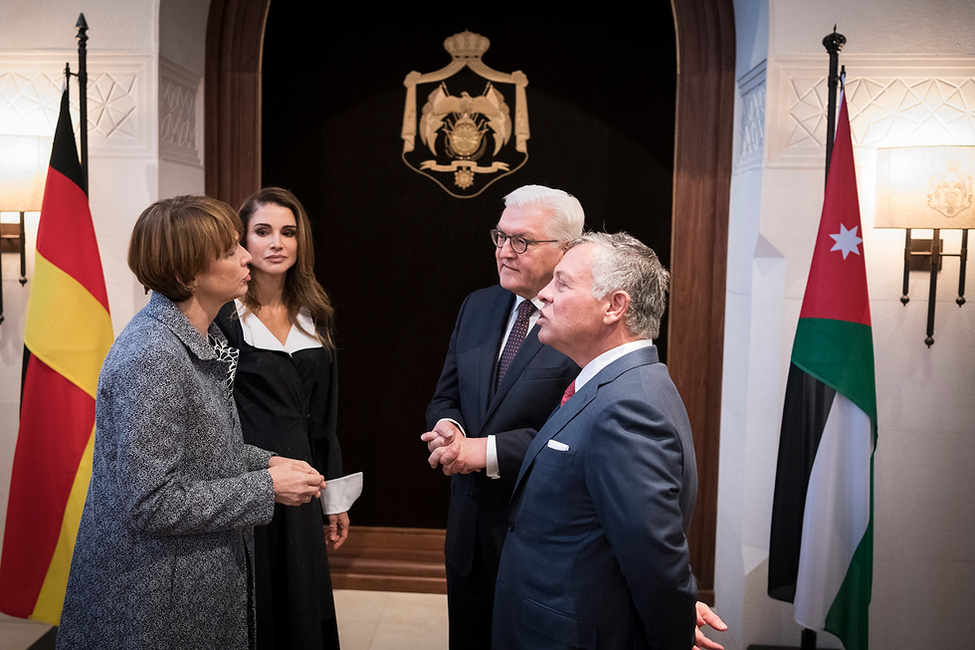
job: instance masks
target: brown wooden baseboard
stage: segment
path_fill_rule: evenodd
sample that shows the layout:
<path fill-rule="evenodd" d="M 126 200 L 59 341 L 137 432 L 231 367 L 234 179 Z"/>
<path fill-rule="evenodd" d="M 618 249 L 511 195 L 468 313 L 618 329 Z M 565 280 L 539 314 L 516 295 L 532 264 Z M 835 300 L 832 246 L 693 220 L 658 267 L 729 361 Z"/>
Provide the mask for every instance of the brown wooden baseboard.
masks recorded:
<path fill-rule="evenodd" d="M 338 551 L 328 551 L 333 588 L 378 591 L 446 594 L 446 585 L 444 561 L 444 547 L 445 529 L 434 529 L 351 526 L 348 539 Z M 714 606 L 714 589 L 701 589 L 699 599 Z"/>
<path fill-rule="evenodd" d="M 428 529 L 351 526 L 347 541 L 339 550 L 328 552 L 333 588 L 384 591 L 446 594 L 446 585 L 444 561 L 444 545 L 445 529 Z"/>

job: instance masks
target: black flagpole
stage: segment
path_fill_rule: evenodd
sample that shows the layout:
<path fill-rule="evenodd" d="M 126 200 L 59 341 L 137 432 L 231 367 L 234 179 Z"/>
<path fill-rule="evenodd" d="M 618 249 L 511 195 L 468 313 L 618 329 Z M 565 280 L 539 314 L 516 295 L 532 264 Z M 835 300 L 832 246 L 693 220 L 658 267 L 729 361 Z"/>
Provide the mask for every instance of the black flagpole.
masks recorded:
<path fill-rule="evenodd" d="M 838 67 L 838 60 L 839 52 L 846 43 L 846 38 L 841 34 L 837 34 L 835 24 L 833 33 L 826 36 L 822 42 L 828 53 L 830 61 L 828 83 L 827 131 L 826 148 L 826 176 L 828 177 L 835 133 L 837 94 L 837 84 L 839 80 Z"/>
<path fill-rule="evenodd" d="M 87 112 L 87 83 L 86 48 L 88 38 L 87 34 L 88 26 L 82 12 L 76 24 L 77 29 L 79 70 L 77 75 L 79 84 L 80 158 L 84 192 L 88 195 L 88 135 Z"/>

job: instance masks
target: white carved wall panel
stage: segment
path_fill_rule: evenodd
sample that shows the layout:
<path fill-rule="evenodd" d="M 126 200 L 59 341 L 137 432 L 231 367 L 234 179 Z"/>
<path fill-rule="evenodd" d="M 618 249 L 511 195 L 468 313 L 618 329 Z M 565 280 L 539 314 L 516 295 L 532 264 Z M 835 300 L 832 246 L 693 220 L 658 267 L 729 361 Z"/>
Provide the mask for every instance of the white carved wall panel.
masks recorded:
<path fill-rule="evenodd" d="M 840 54 L 840 63 L 847 68 L 847 96 L 854 146 L 863 147 L 922 145 L 975 144 L 975 59 L 927 59 L 923 57 L 883 57 L 844 56 Z M 803 167 L 822 166 L 825 154 L 826 128 L 828 56 L 824 52 L 823 57 L 779 58 L 770 66 L 767 136 L 768 166 L 773 167 Z"/>
<path fill-rule="evenodd" d="M 735 172 L 739 173 L 759 168 L 762 164 L 765 143 L 766 89 L 766 62 L 764 61 L 737 80 L 738 90 L 741 100 L 735 164 Z"/>
<path fill-rule="evenodd" d="M 149 136 L 151 115 L 147 109 L 151 86 L 155 77 L 150 71 L 150 57 L 96 53 L 89 53 L 87 58 L 89 151 L 93 156 L 143 156 L 152 154 L 156 149 Z M 76 53 L 26 53 L 0 53 L 0 133 L 53 136 L 56 125 L 64 76 L 65 63 L 70 62 L 73 74 L 78 72 Z M 69 89 L 73 123 L 77 132 L 79 119 L 77 78 L 73 78 Z"/>
<path fill-rule="evenodd" d="M 170 161 L 202 167 L 203 163 L 202 147 L 203 103 L 203 81 L 202 77 L 165 59 L 160 59 L 159 111 L 159 135 L 160 157 Z"/>

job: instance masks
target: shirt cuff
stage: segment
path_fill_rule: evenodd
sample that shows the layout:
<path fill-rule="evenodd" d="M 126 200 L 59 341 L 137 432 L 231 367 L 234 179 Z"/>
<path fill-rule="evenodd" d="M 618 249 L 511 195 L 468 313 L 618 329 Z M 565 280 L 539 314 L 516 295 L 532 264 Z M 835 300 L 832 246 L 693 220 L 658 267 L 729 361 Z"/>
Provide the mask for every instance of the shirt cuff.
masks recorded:
<path fill-rule="evenodd" d="M 446 421 L 451 423 L 455 425 L 462 435 L 466 436 L 466 432 L 461 424 L 457 421 L 451 418 L 441 418 L 438 422 Z"/>
<path fill-rule="evenodd" d="M 494 479 L 500 479 L 500 471 L 498 461 L 496 435 L 488 435 L 486 445 L 486 466 L 485 470 L 488 477 Z"/>

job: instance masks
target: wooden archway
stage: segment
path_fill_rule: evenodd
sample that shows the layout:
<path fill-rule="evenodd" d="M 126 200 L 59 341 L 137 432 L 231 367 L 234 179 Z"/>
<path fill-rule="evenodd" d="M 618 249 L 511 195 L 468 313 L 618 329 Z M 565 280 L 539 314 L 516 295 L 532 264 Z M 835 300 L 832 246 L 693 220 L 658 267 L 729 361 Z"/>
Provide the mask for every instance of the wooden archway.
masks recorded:
<path fill-rule="evenodd" d="M 732 0 L 673 0 L 678 50 L 671 269 L 672 283 L 668 341 L 670 371 L 686 403 L 694 433 L 699 473 L 699 495 L 691 532 L 692 564 L 699 579 L 702 599 L 712 602 L 715 547 L 728 220 L 732 158 L 735 38 Z M 270 0 L 212 0 L 207 30 L 205 116 L 207 193 L 235 205 L 261 184 L 261 49 Z"/>

